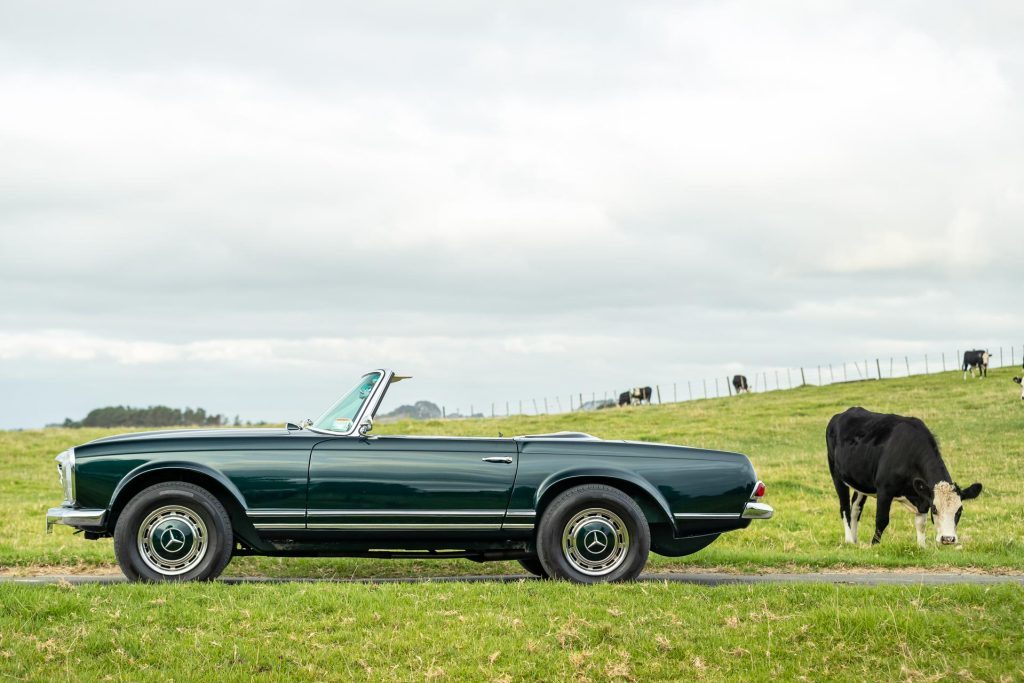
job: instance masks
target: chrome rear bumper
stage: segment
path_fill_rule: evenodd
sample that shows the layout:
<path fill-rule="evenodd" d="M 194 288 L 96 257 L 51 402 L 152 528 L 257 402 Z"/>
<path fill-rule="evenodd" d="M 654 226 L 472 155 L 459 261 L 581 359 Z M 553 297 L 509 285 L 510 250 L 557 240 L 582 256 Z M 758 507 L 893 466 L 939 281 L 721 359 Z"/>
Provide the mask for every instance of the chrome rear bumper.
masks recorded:
<path fill-rule="evenodd" d="M 61 524 L 83 529 L 102 528 L 104 524 L 106 513 L 105 509 L 74 508 L 62 506 L 48 509 L 46 516 L 46 532 L 51 533 L 54 524 Z"/>
<path fill-rule="evenodd" d="M 772 517 L 774 513 L 774 509 L 770 505 L 759 502 L 747 502 L 741 515 L 745 519 L 768 519 Z"/>

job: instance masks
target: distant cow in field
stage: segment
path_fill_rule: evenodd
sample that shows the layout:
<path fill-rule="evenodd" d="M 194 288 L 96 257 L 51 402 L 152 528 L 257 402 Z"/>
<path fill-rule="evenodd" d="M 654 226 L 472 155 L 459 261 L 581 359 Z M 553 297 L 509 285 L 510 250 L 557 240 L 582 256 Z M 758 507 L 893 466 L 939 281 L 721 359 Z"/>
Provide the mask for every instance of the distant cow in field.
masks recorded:
<path fill-rule="evenodd" d="M 732 379 L 732 384 L 736 393 L 738 394 L 750 391 L 746 376 L 740 375 L 734 375 Z"/>
<path fill-rule="evenodd" d="M 987 371 L 990 358 L 988 351 L 978 350 L 973 350 L 964 352 L 963 364 L 964 378 L 966 381 L 968 370 L 973 378 L 976 367 L 981 377 L 987 377 Z"/>
<path fill-rule="evenodd" d="M 936 440 L 921 419 L 870 412 L 858 406 L 831 417 L 826 432 L 828 464 L 838 496 L 846 543 L 856 543 L 858 523 L 868 496 L 877 498 L 876 523 L 872 543 L 878 543 L 889 522 L 890 507 L 893 501 L 899 502 L 914 513 L 918 544 L 925 548 L 927 519 L 929 511 L 936 526 L 936 541 L 945 545 L 958 543 L 957 527 L 962 511 L 962 501 L 976 498 L 983 489 L 979 482 L 962 490 L 953 480 L 941 457 Z"/>
<path fill-rule="evenodd" d="M 619 405 L 641 405 L 644 403 L 651 404 L 652 388 L 648 386 L 645 387 L 636 387 L 624 392 L 619 395 Z"/>
<path fill-rule="evenodd" d="M 1013 381 L 1020 385 L 1021 385 L 1022 389 L 1021 394 L 1021 399 L 1024 400 L 1024 378 L 1020 377 L 1015 377 L 1014 376 Z"/>

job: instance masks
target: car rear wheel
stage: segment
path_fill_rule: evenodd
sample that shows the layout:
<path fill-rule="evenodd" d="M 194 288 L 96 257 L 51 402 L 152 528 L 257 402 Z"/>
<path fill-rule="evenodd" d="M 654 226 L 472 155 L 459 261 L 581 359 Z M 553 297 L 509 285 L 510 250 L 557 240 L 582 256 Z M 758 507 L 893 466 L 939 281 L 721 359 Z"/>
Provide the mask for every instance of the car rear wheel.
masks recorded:
<path fill-rule="evenodd" d="M 534 557 L 522 558 L 518 560 L 519 564 L 528 572 L 533 575 L 542 578 L 548 578 L 548 576 L 544 569 L 538 557 Z"/>
<path fill-rule="evenodd" d="M 185 482 L 166 482 L 146 488 L 129 501 L 120 515 L 115 528 L 114 539 L 115 554 L 122 571 L 130 580 L 165 581 L 210 580 L 218 577 L 231 559 L 233 542 L 232 528 L 227 511 L 217 498 L 204 488 Z"/>
<path fill-rule="evenodd" d="M 582 583 L 616 582 L 635 579 L 646 565 L 650 547 L 650 530 L 642 511 L 635 501 L 621 490 L 602 484 L 587 484 L 570 489 L 558 495 L 543 513 L 538 529 L 537 544 L 538 556 L 547 576 Z"/>

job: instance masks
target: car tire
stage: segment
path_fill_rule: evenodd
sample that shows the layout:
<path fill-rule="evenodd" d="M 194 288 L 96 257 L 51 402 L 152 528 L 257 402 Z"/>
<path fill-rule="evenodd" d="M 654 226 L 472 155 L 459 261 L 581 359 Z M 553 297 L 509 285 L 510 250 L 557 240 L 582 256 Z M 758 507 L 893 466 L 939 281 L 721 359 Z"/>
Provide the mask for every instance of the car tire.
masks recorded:
<path fill-rule="evenodd" d="M 185 482 L 164 482 L 146 488 L 130 500 L 119 516 L 114 533 L 114 548 L 118 563 L 126 577 L 133 581 L 198 581 L 211 580 L 219 576 L 232 557 L 233 537 L 230 519 L 225 508 L 215 496 L 202 487 Z"/>
<path fill-rule="evenodd" d="M 539 524 L 537 538 L 537 552 L 544 571 L 549 577 L 585 584 L 634 580 L 646 565 L 650 549 L 650 528 L 639 505 L 623 491 L 604 484 L 588 484 L 575 487 L 558 495 L 544 511 Z"/>
<path fill-rule="evenodd" d="M 541 562 L 537 556 L 531 556 L 533 557 L 521 558 L 517 561 L 522 567 L 524 569 L 531 574 L 540 578 L 549 578 L 543 567 Z"/>

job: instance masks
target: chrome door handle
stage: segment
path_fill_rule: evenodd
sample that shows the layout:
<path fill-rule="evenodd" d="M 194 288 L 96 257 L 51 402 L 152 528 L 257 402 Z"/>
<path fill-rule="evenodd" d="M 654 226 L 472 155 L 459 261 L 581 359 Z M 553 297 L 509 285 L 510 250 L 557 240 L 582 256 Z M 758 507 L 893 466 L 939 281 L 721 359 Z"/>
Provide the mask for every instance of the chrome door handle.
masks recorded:
<path fill-rule="evenodd" d="M 491 463 L 496 463 L 511 464 L 514 460 L 510 457 L 484 457 L 481 461 Z"/>

